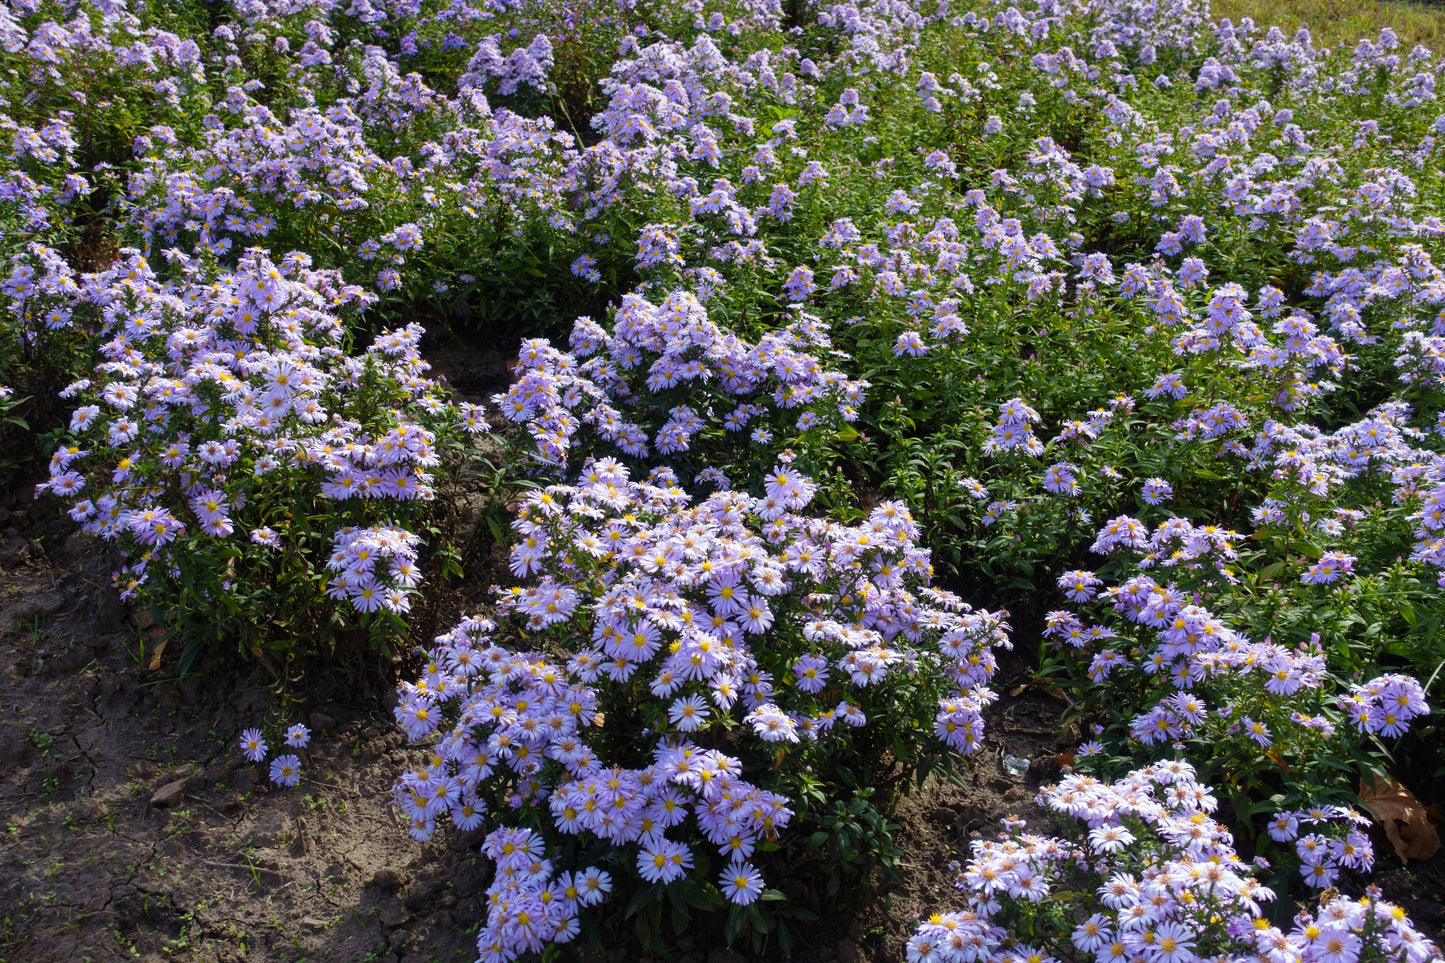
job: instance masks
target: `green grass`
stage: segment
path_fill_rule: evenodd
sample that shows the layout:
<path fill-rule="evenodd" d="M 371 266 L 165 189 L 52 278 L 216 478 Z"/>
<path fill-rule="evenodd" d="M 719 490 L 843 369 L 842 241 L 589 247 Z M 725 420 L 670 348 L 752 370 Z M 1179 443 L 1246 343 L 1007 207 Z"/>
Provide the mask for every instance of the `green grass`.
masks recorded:
<path fill-rule="evenodd" d="M 1427 5 L 1406 0 L 1260 0 L 1211 0 L 1210 8 L 1213 19 L 1228 18 L 1236 22 L 1250 16 L 1260 27 L 1277 26 L 1291 34 L 1301 26 L 1308 27 L 1317 46 L 1353 46 L 1360 38 L 1373 38 L 1385 27 L 1393 27 L 1406 52 L 1419 43 L 1437 52 L 1445 49 L 1445 5 L 1437 4 Z"/>

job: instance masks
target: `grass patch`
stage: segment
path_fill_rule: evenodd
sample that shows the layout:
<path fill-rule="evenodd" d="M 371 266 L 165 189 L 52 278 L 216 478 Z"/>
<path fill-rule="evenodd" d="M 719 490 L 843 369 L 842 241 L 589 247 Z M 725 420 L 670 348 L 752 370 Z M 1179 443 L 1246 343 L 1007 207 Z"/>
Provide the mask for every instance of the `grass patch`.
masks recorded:
<path fill-rule="evenodd" d="M 1213 19 L 1228 18 L 1235 22 L 1247 16 L 1262 26 L 1277 26 L 1291 34 L 1302 26 L 1309 28 L 1317 46 L 1353 45 L 1362 38 L 1375 38 L 1384 27 L 1393 28 L 1406 51 L 1420 44 L 1437 51 L 1445 47 L 1445 4 L 1427 4 L 1396 0 L 1290 0 L 1286 4 L 1274 0 L 1211 0 L 1210 9 Z"/>

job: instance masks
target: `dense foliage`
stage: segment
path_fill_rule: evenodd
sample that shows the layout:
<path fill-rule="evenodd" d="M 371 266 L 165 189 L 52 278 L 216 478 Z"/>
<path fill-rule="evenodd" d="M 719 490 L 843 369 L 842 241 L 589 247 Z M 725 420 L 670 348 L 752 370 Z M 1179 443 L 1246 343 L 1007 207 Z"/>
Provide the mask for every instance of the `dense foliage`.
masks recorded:
<path fill-rule="evenodd" d="M 897 872 L 888 817 L 899 793 L 960 765 L 983 742 L 995 652 L 1012 632 L 1041 681 L 1067 689 L 1096 738 L 1080 748 L 1077 774 L 1040 801 L 1090 824 L 1086 843 L 1018 835 L 975 845 L 965 911 L 926 923 L 906 951 L 917 960 L 1005 958 L 1424 960 L 1435 951 L 1376 900 L 1337 896 L 1289 931 L 1235 852 L 1232 832 L 1276 843 L 1275 895 L 1358 879 L 1370 864 L 1348 815 L 1358 777 L 1388 770 L 1386 740 L 1426 724 L 1445 642 L 1445 188 L 1441 60 L 1384 32 L 1348 51 L 1245 23 L 1214 22 L 1195 0 L 960 0 L 573 2 L 12 0 L 0 8 L 0 120 L 10 145 L 0 187 L 0 439 L 52 447 L 45 492 L 125 555 L 117 587 L 190 642 L 280 661 L 405 634 L 426 557 L 457 561 L 434 498 L 486 444 L 506 448 L 498 491 L 534 490 L 514 508 L 507 550 L 516 585 L 437 640 L 398 696 L 397 725 L 434 752 L 394 787 L 415 836 L 483 828 L 497 870 L 479 946 L 483 959 L 507 959 L 635 918 L 637 938 L 660 952 L 696 911 L 726 910 L 726 938 L 787 943 L 804 872 L 826 879 L 828 895 Z M 462 340 L 520 339 L 514 382 L 485 414 L 425 375 L 424 326 Z M 579 911 L 611 895 L 621 911 L 602 923 Z M 297 781 L 296 756 L 272 761 L 278 783 Z M 243 750 L 264 759 L 263 733 L 247 731 Z"/>

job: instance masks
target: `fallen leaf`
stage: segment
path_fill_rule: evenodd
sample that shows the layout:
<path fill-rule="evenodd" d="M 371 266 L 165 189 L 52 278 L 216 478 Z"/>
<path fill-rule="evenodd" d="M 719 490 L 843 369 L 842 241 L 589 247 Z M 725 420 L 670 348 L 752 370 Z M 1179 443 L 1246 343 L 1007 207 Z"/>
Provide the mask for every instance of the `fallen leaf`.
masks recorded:
<path fill-rule="evenodd" d="M 161 663 L 161 659 L 169 640 L 170 636 L 165 636 L 153 652 L 152 657 L 148 665 L 148 670 L 153 672 L 159 670 Z"/>
<path fill-rule="evenodd" d="M 187 780 L 183 778 L 166 784 L 155 791 L 150 801 L 152 806 L 166 806 L 174 804 L 184 796 Z"/>
<path fill-rule="evenodd" d="M 1423 860 L 1432 857 L 1440 848 L 1439 835 L 1428 819 L 1426 809 L 1408 789 L 1395 780 L 1383 780 L 1376 776 L 1371 778 L 1368 784 L 1362 778 L 1360 790 L 1361 801 L 1383 828 L 1402 863 L 1408 863 L 1409 859 Z"/>
<path fill-rule="evenodd" d="M 135 616 L 137 625 L 146 639 L 151 643 L 156 643 L 159 639 L 159 645 L 155 648 L 148 666 L 148 671 L 157 671 L 160 666 L 161 657 L 169 640 L 164 628 L 154 618 L 149 610 L 144 608 L 136 610 Z"/>
<path fill-rule="evenodd" d="M 1287 764 L 1282 756 L 1273 749 L 1268 749 L 1265 754 L 1268 759 L 1286 771 L 1293 772 L 1292 767 Z"/>

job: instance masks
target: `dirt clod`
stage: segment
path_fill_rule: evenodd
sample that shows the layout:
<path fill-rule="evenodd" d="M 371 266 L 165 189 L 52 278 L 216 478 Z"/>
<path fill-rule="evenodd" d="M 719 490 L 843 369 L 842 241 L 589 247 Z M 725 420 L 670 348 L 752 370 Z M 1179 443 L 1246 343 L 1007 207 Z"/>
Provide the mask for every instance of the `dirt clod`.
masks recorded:
<path fill-rule="evenodd" d="M 255 769 L 247 767 L 237 770 L 230 775 L 230 787 L 239 792 L 246 792 L 256 787 L 259 782 L 259 776 Z"/>
<path fill-rule="evenodd" d="M 386 891 L 392 891 L 399 890 L 410 881 L 410 876 L 390 867 L 386 867 L 376 871 L 367 885 L 376 887 Z"/>
<path fill-rule="evenodd" d="M 381 923 L 388 928 L 395 929 L 405 924 L 413 918 L 412 914 L 400 901 L 393 899 L 383 903 L 379 916 Z"/>
<path fill-rule="evenodd" d="M 88 823 L 103 819 L 110 813 L 109 807 L 103 799 L 78 799 L 72 809 L 75 819 L 83 823 Z"/>

